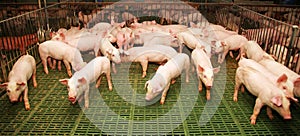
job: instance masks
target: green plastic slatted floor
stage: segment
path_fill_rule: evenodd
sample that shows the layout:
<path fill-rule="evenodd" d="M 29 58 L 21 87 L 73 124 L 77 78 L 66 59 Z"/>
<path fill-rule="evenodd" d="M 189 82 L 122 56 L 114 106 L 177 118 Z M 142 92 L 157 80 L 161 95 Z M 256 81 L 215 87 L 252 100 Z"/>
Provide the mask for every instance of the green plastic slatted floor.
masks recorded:
<path fill-rule="evenodd" d="M 178 99 L 180 91 L 198 91 L 187 89 L 190 87 L 197 87 L 196 76 L 191 74 L 191 81 L 186 89 L 180 90 L 181 77 L 178 79 L 175 84 L 171 85 L 166 101 L 164 105 L 160 105 L 158 101 L 150 106 L 138 106 L 126 101 L 116 93 L 115 87 L 124 84 L 127 80 L 133 89 L 131 93 L 123 94 L 123 97 L 133 97 L 137 94 L 145 94 L 144 84 L 153 74 L 157 65 L 153 64 L 149 65 L 147 78 L 141 79 L 141 68 L 139 64 L 127 64 L 118 65 L 118 74 L 121 75 L 127 72 L 126 68 L 129 67 L 129 72 L 128 77 L 113 79 L 114 89 L 110 92 L 107 86 L 106 77 L 102 79 L 101 85 L 97 92 L 91 92 L 90 99 L 89 116 L 103 115 L 104 121 L 100 127 L 96 127 L 95 125 L 80 108 L 79 104 L 73 105 L 68 101 L 68 94 L 65 86 L 61 85 L 57 79 L 68 78 L 64 69 L 60 72 L 56 70 L 50 70 L 49 75 L 44 74 L 41 63 L 38 65 L 37 74 L 38 88 L 33 88 L 31 80 L 29 83 L 29 97 L 31 108 L 30 112 L 25 110 L 23 102 L 14 105 L 9 102 L 7 96 L 3 95 L 0 100 L 0 135 L 64 135 L 91 135 L 108 134 L 100 130 L 110 130 L 109 134 L 131 135 L 136 133 L 135 128 L 141 130 L 139 135 L 157 135 L 160 133 L 150 128 L 156 128 L 152 125 L 159 125 L 160 121 L 153 124 L 134 124 L 129 120 L 140 121 L 145 121 L 155 119 L 162 116 L 170 110 L 171 110 Z M 225 92 L 215 113 L 209 121 L 204 125 L 199 125 L 199 119 L 206 104 L 205 95 L 205 91 L 199 93 L 199 95 L 195 96 L 196 102 L 186 119 L 178 126 L 167 134 L 170 135 L 298 135 L 300 131 L 300 109 L 294 104 L 290 105 L 293 119 L 289 121 L 285 121 L 274 111 L 275 118 L 271 120 L 267 117 L 265 108 L 263 108 L 257 120 L 257 125 L 250 125 L 250 117 L 252 113 L 255 100 L 255 97 L 247 92 L 243 93 L 239 92 L 239 101 L 234 103 L 232 99 L 234 86 L 234 76 L 237 65 L 235 61 L 227 56 L 227 62 L 221 66 L 227 68 L 225 72 L 224 68 L 218 73 L 215 79 L 214 88 L 218 88 L 218 83 L 223 75 L 226 79 L 226 83 Z M 107 113 L 107 109 L 101 107 L 106 105 L 120 118 L 130 121 L 128 124 L 123 124 Z M 178 109 L 183 109 L 187 106 L 189 99 L 183 99 Z M 170 125 L 175 118 L 181 118 L 177 116 L 167 116 L 166 119 L 170 122 L 163 125 Z M 98 98 L 99 93 L 105 102 L 99 103 L 92 101 Z M 118 129 L 126 126 L 130 126 L 128 130 Z M 138 102 L 143 102 L 144 100 L 134 99 Z M 118 128 L 112 128 L 115 124 Z M 176 112 L 185 112 L 180 110 Z M 112 75 L 113 78 L 117 75 Z"/>

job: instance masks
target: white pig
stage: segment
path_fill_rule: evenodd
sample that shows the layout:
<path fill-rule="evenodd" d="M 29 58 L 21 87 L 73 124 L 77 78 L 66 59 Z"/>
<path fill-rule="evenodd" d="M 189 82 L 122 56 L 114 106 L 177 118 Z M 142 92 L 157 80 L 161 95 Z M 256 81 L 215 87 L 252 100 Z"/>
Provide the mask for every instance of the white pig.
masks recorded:
<path fill-rule="evenodd" d="M 290 101 L 287 98 L 283 91 L 277 87 L 268 79 L 261 73 L 250 67 L 239 67 L 236 72 L 235 82 L 235 86 L 233 100 L 236 101 L 238 100 L 238 90 L 243 83 L 250 93 L 257 97 L 252 116 L 251 117 L 251 124 L 255 124 L 256 123 L 256 119 L 259 113 L 261 108 L 265 105 L 267 105 L 267 114 L 271 120 L 273 117 L 271 108 L 275 110 L 285 119 L 291 119 L 290 105 Z M 284 80 L 281 80 L 277 83 L 284 82 Z"/>
<path fill-rule="evenodd" d="M 284 91 L 285 94 L 291 99 L 295 101 L 297 101 L 294 97 L 293 91 L 294 85 L 290 80 L 287 80 L 288 79 L 286 74 L 284 73 L 283 73 L 279 76 L 278 76 L 274 74 L 269 70 L 265 67 L 257 62 L 251 59 L 247 59 L 242 57 L 239 61 L 238 63 L 239 67 L 250 67 L 260 72 L 265 76 L 275 85 Z M 287 82 L 282 82 L 278 83 L 278 81 L 284 81 L 285 79 L 286 81 Z"/>
<path fill-rule="evenodd" d="M 289 80 L 293 83 L 294 87 L 294 91 L 293 91 L 295 96 L 300 97 L 300 76 L 296 73 L 293 71 L 289 69 L 285 66 L 275 61 L 270 60 L 266 59 L 263 59 L 259 61 L 258 62 L 269 70 L 277 76 L 279 76 L 283 74 L 284 73 L 288 76 L 288 80 Z"/>
<path fill-rule="evenodd" d="M 240 54 L 244 55 L 244 54 L 248 57 L 246 58 L 252 59 L 258 62 L 259 61 L 265 58 L 266 60 L 266 58 L 274 61 L 273 57 L 265 52 L 258 44 L 256 41 L 249 41 L 241 48 L 240 53 Z"/>
<path fill-rule="evenodd" d="M 202 81 L 206 87 L 206 96 L 207 100 L 210 100 L 210 92 L 212 85 L 213 87 L 214 73 L 218 73 L 220 69 L 220 67 L 216 68 L 213 68 L 210 60 L 208 56 L 207 56 L 202 48 L 197 48 L 192 51 L 191 57 L 195 66 L 197 70 L 197 76 L 199 80 L 198 87 L 199 91 L 202 91 Z"/>
<path fill-rule="evenodd" d="M 174 79 L 179 76 L 182 72 L 182 70 L 185 70 L 186 78 L 186 82 L 189 82 L 189 73 L 190 61 L 189 57 L 185 54 L 181 53 L 179 53 L 165 64 L 165 65 L 159 67 L 154 76 L 149 80 L 145 83 L 145 87 L 147 90 L 146 97 L 144 98 L 148 101 L 152 100 L 154 98 L 161 93 L 162 93 L 162 98 L 161 96 L 160 104 L 164 104 L 165 99 L 166 95 L 171 83 L 171 80 Z"/>
<path fill-rule="evenodd" d="M 28 88 L 27 81 L 32 77 L 34 87 L 37 87 L 36 76 L 36 63 L 34 58 L 30 55 L 24 55 L 20 57 L 14 65 L 12 69 L 9 73 L 8 80 L 8 82 L 1 84 L 0 83 L 0 87 L 6 87 L 8 98 L 9 96 L 10 102 L 15 102 L 22 101 L 22 96 L 24 100 L 25 109 L 28 110 L 30 110 L 30 106 L 28 98 Z"/>
<path fill-rule="evenodd" d="M 141 64 L 143 71 L 142 78 L 144 78 L 146 76 L 147 72 L 148 62 L 162 63 L 169 60 L 173 57 L 177 55 L 177 52 L 171 47 L 166 46 L 162 45 L 151 45 L 153 46 L 145 47 L 134 47 L 128 50 L 129 55 L 128 56 L 124 56 L 121 58 L 122 62 L 138 62 Z"/>
<path fill-rule="evenodd" d="M 55 41 L 49 40 L 51 41 L 46 41 L 40 44 L 39 46 L 39 50 L 40 58 L 41 58 L 45 73 L 48 74 L 47 62 L 47 58 L 50 57 L 57 60 L 62 60 L 64 63 L 66 67 L 68 75 L 71 77 L 72 75 L 71 69 L 69 63 L 71 63 L 73 69 L 76 71 L 80 70 L 85 64 L 86 66 L 86 62 L 83 62 L 83 59 L 79 50 L 73 47 L 72 47 L 65 43 L 59 41 Z"/>
<path fill-rule="evenodd" d="M 59 80 L 62 84 L 67 86 L 68 88 L 68 97 L 69 101 L 73 103 L 73 104 L 78 101 L 79 103 L 84 97 L 85 103 L 84 105 L 86 109 L 87 108 L 89 107 L 89 84 L 96 81 L 97 79 L 96 88 L 100 87 L 100 83 L 102 74 L 105 74 L 107 79 L 108 85 L 110 92 L 112 89 L 112 85 L 110 71 L 110 62 L 108 58 L 104 57 L 97 57 L 92 60 L 84 67 L 79 71 L 75 72 L 73 76 L 69 79 L 61 79 Z"/>
<path fill-rule="evenodd" d="M 215 52 L 217 53 L 221 53 L 218 58 L 218 62 L 221 63 L 223 62 L 227 54 L 230 50 L 237 50 L 243 47 L 247 42 L 248 41 L 244 36 L 240 35 L 233 35 L 228 37 L 223 40 L 217 41 L 216 44 L 216 48 Z M 231 53 L 230 54 L 230 55 L 233 59 L 233 54 Z M 237 59 L 241 56 L 239 54 L 236 59 Z"/>

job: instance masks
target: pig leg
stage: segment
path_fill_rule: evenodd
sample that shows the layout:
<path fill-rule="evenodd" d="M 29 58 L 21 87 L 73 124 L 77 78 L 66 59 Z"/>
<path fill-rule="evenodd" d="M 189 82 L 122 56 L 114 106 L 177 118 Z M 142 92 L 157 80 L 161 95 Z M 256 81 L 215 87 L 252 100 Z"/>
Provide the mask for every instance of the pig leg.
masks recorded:
<path fill-rule="evenodd" d="M 273 120 L 274 118 L 274 116 L 272 114 L 272 109 L 269 107 L 267 107 L 267 114 L 270 120 Z"/>
<path fill-rule="evenodd" d="M 85 101 L 84 107 L 86 110 L 89 106 L 89 86 L 88 84 L 86 91 L 85 89 L 84 97 Z"/>
<path fill-rule="evenodd" d="M 33 69 L 32 79 L 34 88 L 38 87 L 37 86 L 36 75 L 36 68 Z"/>
<path fill-rule="evenodd" d="M 110 71 L 106 73 L 106 76 L 108 84 L 109 90 L 112 91 L 112 84 Z"/>
<path fill-rule="evenodd" d="M 71 68 L 69 62 L 67 60 L 63 60 L 64 63 L 67 70 L 68 76 L 71 77 L 72 75 Z"/>
<path fill-rule="evenodd" d="M 53 70 L 55 70 L 56 64 L 56 60 L 54 58 L 53 61 L 51 68 Z"/>
<path fill-rule="evenodd" d="M 61 71 L 61 61 L 58 61 L 58 70 Z"/>
<path fill-rule="evenodd" d="M 206 91 L 206 99 L 209 100 L 210 100 L 210 90 L 208 88 Z"/>
<path fill-rule="evenodd" d="M 53 67 L 52 62 L 50 57 L 47 58 L 48 63 L 51 68 Z"/>
<path fill-rule="evenodd" d="M 218 55 L 218 63 L 221 63 L 222 54 L 220 52 Z"/>
<path fill-rule="evenodd" d="M 42 58 L 42 63 L 44 68 L 44 72 L 47 74 L 48 74 L 47 61 L 47 59 Z"/>
<path fill-rule="evenodd" d="M 234 58 L 232 51 L 229 51 L 229 53 L 232 59 L 233 58 Z"/>
<path fill-rule="evenodd" d="M 221 59 L 219 63 L 223 63 L 223 61 L 224 61 L 226 56 L 228 52 L 228 50 L 224 51 L 224 53 L 222 55 Z"/>
<path fill-rule="evenodd" d="M 30 106 L 28 98 L 28 87 L 26 87 L 24 91 L 24 102 L 25 108 L 26 110 L 30 110 Z"/>
<path fill-rule="evenodd" d="M 235 81 L 235 87 L 234 92 L 233 101 L 237 102 L 238 100 L 238 91 L 241 86 L 242 86 L 242 82 L 238 79 L 238 76 L 236 76 L 235 79 L 236 83 Z"/>
<path fill-rule="evenodd" d="M 145 77 L 147 73 L 148 61 L 147 60 L 143 60 L 139 63 L 141 63 L 142 69 L 143 70 L 142 77 L 143 79 Z"/>
<path fill-rule="evenodd" d="M 96 88 L 98 88 L 100 85 L 102 77 L 102 75 L 100 75 L 98 79 L 96 84 Z"/>
<path fill-rule="evenodd" d="M 116 68 L 115 63 L 112 62 L 112 68 L 115 75 L 117 72 Z"/>
<path fill-rule="evenodd" d="M 202 92 L 202 82 L 200 78 L 199 77 L 198 75 L 198 80 L 199 80 L 198 84 L 198 88 L 199 92 Z"/>
<path fill-rule="evenodd" d="M 260 110 L 263 106 L 263 104 L 260 99 L 257 98 L 256 101 L 256 103 L 253 110 L 253 113 L 250 118 L 251 120 L 251 124 L 254 125 L 256 124 L 256 119 L 258 115 L 260 112 Z"/>
<path fill-rule="evenodd" d="M 24 94 L 20 95 L 19 100 L 19 102 L 22 102 L 23 100 L 23 96 L 22 95 Z"/>
<path fill-rule="evenodd" d="M 189 81 L 189 70 L 190 68 L 188 64 L 185 69 L 186 79 L 186 83 L 190 82 Z"/>
<path fill-rule="evenodd" d="M 168 83 L 164 90 L 163 89 L 162 96 L 160 102 L 160 104 L 164 104 L 166 97 L 168 91 L 170 86 L 170 83 Z"/>

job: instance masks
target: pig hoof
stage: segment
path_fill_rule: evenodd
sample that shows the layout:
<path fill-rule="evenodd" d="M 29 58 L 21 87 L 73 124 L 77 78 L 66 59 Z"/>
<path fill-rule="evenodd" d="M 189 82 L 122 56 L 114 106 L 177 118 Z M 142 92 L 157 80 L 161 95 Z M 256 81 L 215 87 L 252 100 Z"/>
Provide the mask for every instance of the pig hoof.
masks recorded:
<path fill-rule="evenodd" d="M 30 110 L 30 106 L 26 106 L 25 108 L 27 111 Z"/>
<path fill-rule="evenodd" d="M 251 120 L 251 125 L 255 125 L 256 124 L 256 120 L 252 119 Z"/>
<path fill-rule="evenodd" d="M 233 97 L 233 101 L 237 102 L 238 100 L 238 98 L 237 97 Z"/>
<path fill-rule="evenodd" d="M 109 90 L 112 91 L 112 87 L 109 87 Z"/>
<path fill-rule="evenodd" d="M 35 89 L 37 87 L 37 83 L 36 83 L 33 85 Z"/>
<path fill-rule="evenodd" d="M 100 86 L 98 85 L 94 86 L 97 88 Z"/>
<path fill-rule="evenodd" d="M 198 88 L 199 92 L 202 92 L 202 88 Z"/>
<path fill-rule="evenodd" d="M 164 101 L 160 101 L 160 104 L 163 105 L 164 103 Z"/>

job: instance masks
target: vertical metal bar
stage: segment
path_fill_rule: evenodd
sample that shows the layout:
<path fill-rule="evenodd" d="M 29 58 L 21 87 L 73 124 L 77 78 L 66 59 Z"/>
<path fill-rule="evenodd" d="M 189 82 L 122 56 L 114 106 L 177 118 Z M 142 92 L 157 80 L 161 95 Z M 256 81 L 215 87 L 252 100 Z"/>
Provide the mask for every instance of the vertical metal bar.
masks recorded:
<path fill-rule="evenodd" d="M 290 61 L 288 60 L 290 60 L 293 47 L 295 39 L 297 35 L 299 29 L 297 25 L 293 25 L 293 31 L 292 35 L 288 48 L 287 56 L 285 62 L 285 66 L 289 67 L 288 66 Z"/>
<path fill-rule="evenodd" d="M 47 26 L 47 30 L 51 29 L 49 27 L 49 19 L 47 11 L 47 4 L 46 0 L 44 0 L 44 7 L 46 19 Z"/>

